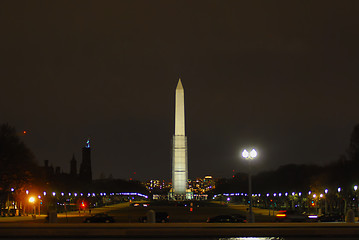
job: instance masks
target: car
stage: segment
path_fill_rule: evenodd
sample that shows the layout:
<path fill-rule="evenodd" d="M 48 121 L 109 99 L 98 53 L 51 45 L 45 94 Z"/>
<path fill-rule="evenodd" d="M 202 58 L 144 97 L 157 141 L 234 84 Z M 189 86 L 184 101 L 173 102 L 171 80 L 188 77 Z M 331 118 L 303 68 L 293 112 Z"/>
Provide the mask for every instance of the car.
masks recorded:
<path fill-rule="evenodd" d="M 207 223 L 243 223 L 247 222 L 245 217 L 239 214 L 231 214 L 229 215 L 220 215 L 213 217 L 207 219 Z"/>
<path fill-rule="evenodd" d="M 284 211 L 280 211 L 276 214 L 275 221 L 278 222 L 305 222 L 309 221 L 310 218 L 306 214 L 297 212 L 298 211 L 286 210 L 282 210 Z"/>
<path fill-rule="evenodd" d="M 155 212 L 155 222 L 158 223 L 168 223 L 169 221 L 169 216 L 167 212 Z M 139 222 L 146 223 L 147 221 L 147 216 L 142 216 L 144 217 L 140 217 Z"/>
<path fill-rule="evenodd" d="M 87 217 L 84 222 L 87 223 L 111 223 L 115 222 L 113 217 L 108 215 L 109 214 L 103 213 L 100 213 L 96 214 L 90 217 Z"/>
<path fill-rule="evenodd" d="M 144 207 L 147 207 L 151 204 L 147 203 L 133 203 L 129 206 L 136 207 L 142 207 L 140 206 Z"/>
<path fill-rule="evenodd" d="M 336 213 L 328 213 L 330 214 L 325 214 L 318 217 L 318 222 L 340 222 L 344 221 L 344 215 Z"/>

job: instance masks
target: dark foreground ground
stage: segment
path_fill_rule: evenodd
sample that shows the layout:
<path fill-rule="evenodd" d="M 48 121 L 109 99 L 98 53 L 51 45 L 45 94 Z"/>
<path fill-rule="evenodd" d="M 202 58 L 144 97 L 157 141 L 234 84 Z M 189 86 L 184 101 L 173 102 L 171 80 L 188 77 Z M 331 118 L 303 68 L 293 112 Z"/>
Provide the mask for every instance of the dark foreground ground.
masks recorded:
<path fill-rule="evenodd" d="M 14 224 L 4 223 L 0 225 L 0 237 L 5 238 L 28 239 L 63 239 L 67 238 L 86 239 L 102 239 L 115 238 L 138 239 L 159 239 L 163 238 L 174 239 L 235 239 L 239 240 L 244 238 L 249 240 L 255 236 L 257 240 L 268 239 L 335 239 L 359 239 L 359 225 L 342 223 L 336 224 L 310 223 L 301 224 L 287 223 L 247 224 L 218 224 L 196 223 L 139 224 L 141 223 L 123 224 L 119 223 L 109 224 L 43 224 L 39 223 L 27 224 L 26 223 Z"/>

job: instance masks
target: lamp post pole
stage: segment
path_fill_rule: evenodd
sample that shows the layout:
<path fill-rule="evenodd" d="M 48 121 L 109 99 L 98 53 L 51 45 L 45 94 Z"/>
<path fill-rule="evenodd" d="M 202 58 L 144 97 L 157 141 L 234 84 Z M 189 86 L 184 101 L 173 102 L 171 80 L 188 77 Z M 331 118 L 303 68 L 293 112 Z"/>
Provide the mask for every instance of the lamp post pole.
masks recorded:
<path fill-rule="evenodd" d="M 328 198 L 327 200 L 328 196 L 328 189 L 325 189 L 325 214 L 328 214 Z"/>
<path fill-rule="evenodd" d="M 32 216 L 35 220 L 36 217 L 35 204 L 35 198 L 34 197 L 30 197 L 28 201 L 29 201 L 29 202 L 32 206 Z"/>
<path fill-rule="evenodd" d="M 356 215 L 359 216 L 358 212 L 359 213 L 358 201 L 357 197 L 358 198 L 357 194 L 358 186 L 356 185 L 355 184 L 354 189 L 355 200 L 354 204 L 355 208 L 354 206 L 354 210 L 356 210 Z"/>
<path fill-rule="evenodd" d="M 254 223 L 255 221 L 254 215 L 252 209 L 252 187 L 251 166 L 251 162 L 257 155 L 257 153 L 255 149 L 252 149 L 249 153 L 245 148 L 242 153 L 242 157 L 248 160 L 249 166 L 248 177 L 248 181 L 249 205 L 249 217 L 248 222 L 250 223 Z"/>

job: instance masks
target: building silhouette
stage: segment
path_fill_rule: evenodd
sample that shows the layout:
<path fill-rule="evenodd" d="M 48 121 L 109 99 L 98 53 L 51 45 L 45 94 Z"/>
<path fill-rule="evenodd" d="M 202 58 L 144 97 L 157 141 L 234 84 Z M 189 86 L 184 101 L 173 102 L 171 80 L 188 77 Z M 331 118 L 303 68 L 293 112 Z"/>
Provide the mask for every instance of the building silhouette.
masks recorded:
<path fill-rule="evenodd" d="M 80 181 L 82 181 L 84 183 L 91 183 L 92 181 L 92 174 L 91 159 L 91 155 L 90 140 L 87 140 L 85 147 L 82 148 L 82 162 L 81 162 L 79 175 Z"/>
<path fill-rule="evenodd" d="M 75 157 L 74 153 L 72 159 L 70 162 L 70 175 L 74 177 L 78 176 L 77 175 L 77 162 L 75 158 Z"/>

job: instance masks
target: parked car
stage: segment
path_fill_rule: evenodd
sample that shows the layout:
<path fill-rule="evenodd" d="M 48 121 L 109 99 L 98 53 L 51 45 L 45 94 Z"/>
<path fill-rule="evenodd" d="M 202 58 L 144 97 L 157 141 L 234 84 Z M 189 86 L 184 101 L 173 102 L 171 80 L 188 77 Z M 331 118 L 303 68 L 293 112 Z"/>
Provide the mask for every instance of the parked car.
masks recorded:
<path fill-rule="evenodd" d="M 151 204 L 147 203 L 133 203 L 129 206 L 136 207 L 147 207 Z"/>
<path fill-rule="evenodd" d="M 330 214 L 325 214 L 318 217 L 318 221 L 321 222 L 339 222 L 344 221 L 344 215 L 335 213 L 328 213 Z"/>
<path fill-rule="evenodd" d="M 308 215 L 294 211 L 290 210 L 282 210 L 284 211 L 279 211 L 276 215 L 275 221 L 278 222 L 305 222 L 309 220 Z"/>
<path fill-rule="evenodd" d="M 155 215 L 155 219 L 156 223 L 165 223 L 169 222 L 169 216 L 167 212 L 156 212 Z M 146 223 L 147 221 L 147 216 L 142 216 L 144 217 L 140 217 L 139 222 Z"/>
<path fill-rule="evenodd" d="M 96 214 L 90 217 L 87 217 L 84 222 L 87 223 L 111 223 L 115 222 L 113 217 L 108 215 L 108 214 L 103 213 L 100 213 Z"/>
<path fill-rule="evenodd" d="M 247 222 L 246 219 L 246 217 L 239 214 L 232 214 L 230 215 L 220 215 L 213 217 L 207 219 L 207 222 L 210 223 L 243 223 Z"/>

